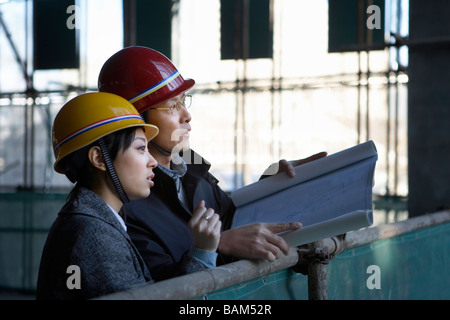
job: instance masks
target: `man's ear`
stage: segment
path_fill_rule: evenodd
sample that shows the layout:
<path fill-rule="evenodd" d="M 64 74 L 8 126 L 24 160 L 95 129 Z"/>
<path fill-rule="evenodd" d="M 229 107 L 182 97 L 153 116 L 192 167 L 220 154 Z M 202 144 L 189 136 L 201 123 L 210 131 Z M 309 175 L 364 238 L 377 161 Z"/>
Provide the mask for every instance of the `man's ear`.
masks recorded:
<path fill-rule="evenodd" d="M 94 146 L 89 149 L 88 154 L 88 158 L 92 165 L 97 169 L 101 171 L 106 171 L 106 167 L 102 153 L 100 147 L 96 146 Z"/>

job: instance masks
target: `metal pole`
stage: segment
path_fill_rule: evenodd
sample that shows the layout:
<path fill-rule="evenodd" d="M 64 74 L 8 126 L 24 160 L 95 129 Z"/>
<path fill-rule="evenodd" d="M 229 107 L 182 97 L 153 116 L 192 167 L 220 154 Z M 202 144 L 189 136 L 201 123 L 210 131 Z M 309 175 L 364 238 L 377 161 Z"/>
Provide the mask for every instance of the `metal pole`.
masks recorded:
<path fill-rule="evenodd" d="M 119 300 L 142 299 L 191 299 L 203 296 L 209 293 L 281 270 L 288 268 L 297 264 L 299 257 L 296 248 L 291 248 L 287 256 L 284 255 L 273 262 L 269 262 L 265 260 L 242 260 L 215 268 L 202 271 L 158 282 L 144 286 L 123 291 L 104 296 L 99 298 L 103 300 Z"/>
<path fill-rule="evenodd" d="M 308 270 L 308 294 L 309 300 L 327 300 L 327 269 L 326 271 L 327 266 L 325 264 L 317 263 L 310 263 Z"/>
<path fill-rule="evenodd" d="M 366 141 L 369 141 L 370 137 L 370 86 L 369 82 L 370 78 L 370 60 L 369 62 L 370 52 L 368 51 L 366 52 L 367 66 L 367 70 L 366 83 L 367 81 L 366 88 Z"/>
<path fill-rule="evenodd" d="M 358 62 L 358 73 L 357 94 L 357 140 L 357 144 L 359 144 L 361 140 L 361 77 L 362 73 L 361 66 L 361 52 L 357 52 Z"/>
<path fill-rule="evenodd" d="M 326 264 L 328 264 L 329 255 L 328 252 L 329 250 L 324 240 L 320 240 L 315 242 L 312 246 L 312 251 L 310 255 L 312 259 L 308 266 L 308 294 L 309 300 L 327 300 L 327 273 Z"/>
<path fill-rule="evenodd" d="M 390 195 L 390 191 L 389 187 L 390 181 L 390 162 L 389 158 L 390 144 L 390 126 L 391 118 L 390 120 L 391 106 L 391 97 L 390 93 L 391 87 L 390 74 L 389 70 L 386 75 L 387 81 L 387 110 L 386 131 L 386 159 L 385 157 L 386 165 L 386 178 L 385 195 L 388 196 Z M 389 58 L 391 54 L 389 49 L 389 51 Z"/>

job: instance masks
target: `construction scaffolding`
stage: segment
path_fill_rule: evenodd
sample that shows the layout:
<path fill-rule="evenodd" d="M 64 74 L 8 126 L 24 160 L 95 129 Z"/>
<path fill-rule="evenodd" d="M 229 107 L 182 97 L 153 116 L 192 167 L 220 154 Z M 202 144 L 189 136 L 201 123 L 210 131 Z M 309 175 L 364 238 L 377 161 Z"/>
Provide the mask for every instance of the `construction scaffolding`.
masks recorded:
<path fill-rule="evenodd" d="M 198 82 L 193 89 L 194 107 L 190 109 L 193 117 L 192 146 L 213 164 L 213 174 L 218 177 L 224 190 L 230 191 L 255 181 L 267 166 L 281 158 L 298 159 L 320 151 L 332 153 L 370 139 L 376 142 L 380 156 L 376 176 L 375 194 L 389 196 L 404 196 L 408 195 L 407 178 L 406 119 L 408 77 L 399 53 L 403 46 L 393 37 L 384 49 L 372 52 L 362 48 L 357 52 L 323 54 L 326 47 L 305 43 L 310 49 L 311 54 L 304 50 L 292 61 L 292 54 L 288 46 L 290 13 L 283 1 L 274 1 L 274 48 L 273 59 L 239 60 L 209 60 L 226 73 L 217 75 L 212 82 L 199 70 L 192 72 Z M 61 106 L 69 99 L 80 93 L 96 90 L 96 80 L 89 59 L 82 56 L 80 69 L 52 71 L 33 71 L 30 49 L 32 41 L 32 2 L 23 0 L 0 5 L 1 28 L 6 39 L 0 51 L 0 72 L 13 62 L 17 64 L 24 90 L 8 91 L 0 82 L 0 188 L 12 190 L 17 188 L 52 192 L 71 189 L 65 178 L 53 173 L 50 129 L 54 117 Z M 192 34 L 180 32 L 186 28 L 195 31 L 200 26 L 191 26 L 185 15 L 193 12 L 205 4 L 194 2 L 189 10 L 178 1 L 172 17 L 176 26 L 173 31 L 179 42 L 174 48 L 174 58 L 188 78 L 199 58 L 186 50 L 181 44 L 192 41 L 192 46 L 200 45 L 201 38 L 192 38 Z M 343 68 L 336 68 L 327 74 L 323 68 L 300 71 L 298 76 L 287 65 L 292 63 L 307 66 L 307 60 L 317 51 L 325 63 L 349 65 Z M 82 48 L 90 47 L 85 37 L 91 22 L 87 17 L 79 29 Z M 323 18 L 327 8 L 324 4 L 315 4 L 308 8 L 313 15 Z M 85 15 L 89 14 L 91 3 L 81 6 Z M 321 31 L 316 37 L 326 44 L 326 35 Z M 217 10 L 218 3 L 210 2 L 210 10 Z M 394 30 L 399 29 L 402 19 L 398 18 Z M 21 35 L 14 37 L 11 30 Z M 107 53 L 96 68 L 107 58 Z M 317 66 L 323 64 L 318 59 Z"/>

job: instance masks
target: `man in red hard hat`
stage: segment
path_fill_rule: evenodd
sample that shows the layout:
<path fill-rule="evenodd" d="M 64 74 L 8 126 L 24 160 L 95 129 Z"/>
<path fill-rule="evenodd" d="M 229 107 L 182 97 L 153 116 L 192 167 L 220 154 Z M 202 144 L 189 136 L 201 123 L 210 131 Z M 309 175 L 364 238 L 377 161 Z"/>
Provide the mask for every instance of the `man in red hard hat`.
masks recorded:
<path fill-rule="evenodd" d="M 187 109 L 191 102 L 191 97 L 185 93 L 194 86 L 195 81 L 191 79 L 184 79 L 169 59 L 159 52 L 145 47 L 129 47 L 119 51 L 107 60 L 100 71 L 98 83 L 99 91 L 110 92 L 122 96 L 134 105 L 139 112 L 144 113 L 147 122 L 159 127 L 159 135 L 149 143 L 149 150 L 158 162 L 158 166 L 155 170 L 155 185 L 148 199 L 135 201 L 126 206 L 128 232 L 144 259 L 153 277 L 157 280 L 167 279 L 190 271 L 183 269 L 185 256 L 193 245 L 187 224 L 195 204 L 202 200 L 221 217 L 223 229 L 218 249 L 221 258 L 226 257 L 275 260 L 281 252 L 286 254 L 289 248 L 285 241 L 275 233 L 301 228 L 301 224 L 297 222 L 287 223 L 260 223 L 229 229 L 236 209 L 231 200 L 218 185 L 218 180 L 209 173 L 210 164 L 189 148 L 189 137 L 191 116 Z M 290 177 L 294 175 L 293 165 L 285 160 L 279 161 L 280 171 L 286 171 Z M 181 158 L 175 150 L 179 151 L 181 143 L 183 150 L 188 150 L 189 156 Z M 326 154 L 319 154 L 307 160 L 312 160 Z M 194 159 L 192 164 L 182 159 Z"/>

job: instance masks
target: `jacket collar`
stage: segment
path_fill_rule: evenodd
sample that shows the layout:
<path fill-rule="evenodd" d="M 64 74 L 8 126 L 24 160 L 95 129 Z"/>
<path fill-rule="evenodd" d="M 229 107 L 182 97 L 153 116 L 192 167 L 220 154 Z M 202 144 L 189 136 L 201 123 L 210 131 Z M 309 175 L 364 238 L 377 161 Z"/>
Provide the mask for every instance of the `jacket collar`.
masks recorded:
<path fill-rule="evenodd" d="M 183 161 L 186 165 L 186 171 L 180 176 L 189 176 L 193 175 L 200 176 L 206 176 L 211 166 L 209 162 L 197 153 L 190 148 L 188 156 L 182 154 L 181 156 L 184 161 Z M 164 187 L 165 183 L 171 180 L 166 178 L 170 177 L 169 171 L 173 171 L 159 165 L 154 169 L 156 175 L 154 179 L 155 183 L 155 189 L 160 189 L 160 187 Z"/>
<path fill-rule="evenodd" d="M 187 199 L 193 199 L 198 183 L 203 178 L 207 178 L 212 175 L 208 174 L 211 164 L 193 150 L 188 150 L 190 158 L 185 154 L 183 157 L 187 166 L 187 170 L 182 178 L 184 189 Z M 172 196 L 177 194 L 177 187 L 174 179 L 170 176 L 159 166 L 154 169 L 155 176 L 153 180 L 155 184 L 151 191 L 152 193 L 157 194 L 161 197 L 169 199 L 173 199 Z M 185 212 L 189 218 L 192 213 L 192 203 L 188 203 L 189 209 L 184 206 L 181 202 L 171 202 L 180 212 L 185 211 Z"/>
<path fill-rule="evenodd" d="M 66 203 L 62 209 L 61 208 L 60 214 L 81 214 L 93 217 L 102 220 L 107 223 L 113 226 L 126 234 L 125 230 L 118 220 L 114 215 L 110 208 L 102 198 L 92 191 L 88 189 L 81 187 L 77 191 L 75 200 Z"/>
<path fill-rule="evenodd" d="M 188 163 L 187 161 L 188 172 L 193 173 L 201 176 L 205 176 L 208 172 L 211 166 L 211 164 L 205 159 L 197 153 L 191 149 L 188 151 L 190 157 Z"/>

